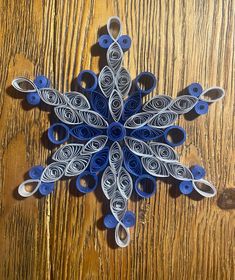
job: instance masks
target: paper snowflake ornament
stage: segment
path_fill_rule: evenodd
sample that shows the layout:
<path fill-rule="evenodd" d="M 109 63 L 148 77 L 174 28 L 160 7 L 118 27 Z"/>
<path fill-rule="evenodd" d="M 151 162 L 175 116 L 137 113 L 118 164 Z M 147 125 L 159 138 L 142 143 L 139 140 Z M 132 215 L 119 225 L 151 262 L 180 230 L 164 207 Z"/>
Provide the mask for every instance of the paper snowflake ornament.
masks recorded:
<path fill-rule="evenodd" d="M 24 197 L 28 197 L 39 191 L 41 195 L 46 195 L 53 191 L 54 183 L 64 177 L 77 177 L 76 186 L 81 193 L 88 193 L 98 187 L 98 175 L 101 179 L 101 187 L 105 197 L 110 201 L 110 213 L 105 216 L 104 221 L 105 226 L 109 228 L 115 228 L 115 240 L 118 246 L 125 247 L 129 244 L 130 238 L 129 228 L 135 224 L 135 214 L 127 210 L 128 202 L 134 188 L 138 195 L 145 198 L 153 195 L 156 190 L 156 178 L 170 176 L 176 179 L 182 193 L 187 194 L 191 193 L 193 189 L 204 197 L 213 197 L 216 193 L 216 187 L 204 179 L 205 172 L 202 167 L 196 166 L 191 169 L 179 162 L 179 158 L 173 147 L 180 145 L 185 141 L 186 135 L 184 129 L 174 124 L 180 115 L 193 111 L 199 115 L 207 112 L 209 104 L 221 99 L 224 95 L 224 89 L 215 87 L 203 90 L 200 84 L 194 83 L 188 87 L 188 94 L 173 99 L 169 96 L 163 95 L 156 95 L 142 106 L 142 97 L 153 91 L 156 86 L 156 78 L 152 73 L 144 72 L 139 74 L 133 82 L 129 73 L 122 65 L 124 52 L 130 48 L 131 40 L 129 36 L 122 34 L 121 22 L 118 17 L 111 17 L 107 25 L 108 34 L 99 37 L 99 44 L 102 48 L 107 49 L 107 65 L 103 68 L 98 77 L 91 71 L 82 71 L 76 79 L 81 92 L 74 91 L 63 94 L 49 86 L 51 82 L 44 76 L 38 76 L 34 81 L 21 77 L 14 79 L 12 83 L 14 88 L 26 94 L 27 101 L 32 105 L 36 105 L 41 101 L 52 106 L 59 121 L 51 126 L 48 131 L 49 140 L 55 144 L 63 144 L 52 156 L 53 162 L 46 167 L 38 166 L 33 167 L 29 172 L 30 179 L 23 182 L 18 189 L 19 194 Z M 34 183 L 34 189 L 29 191 L 26 185 Z M 82 82 L 88 76 L 88 83 L 84 87 Z M 59 129 L 59 140 L 54 134 Z M 168 135 L 173 135 L 173 139 L 169 139 Z M 145 80 L 149 81 L 143 86 Z"/>

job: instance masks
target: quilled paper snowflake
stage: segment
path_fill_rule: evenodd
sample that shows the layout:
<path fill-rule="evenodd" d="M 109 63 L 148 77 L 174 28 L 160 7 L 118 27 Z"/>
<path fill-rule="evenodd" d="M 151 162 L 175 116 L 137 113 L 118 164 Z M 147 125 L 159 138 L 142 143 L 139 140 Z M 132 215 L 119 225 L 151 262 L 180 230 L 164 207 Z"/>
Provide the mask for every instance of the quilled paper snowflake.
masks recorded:
<path fill-rule="evenodd" d="M 183 144 L 187 135 L 183 128 L 174 124 L 180 115 L 185 114 L 191 111 L 199 115 L 208 112 L 208 104 L 220 100 L 224 95 L 224 89 L 216 87 L 205 90 L 197 83 L 188 86 L 187 95 L 178 96 L 175 100 L 165 95 L 156 95 L 142 106 L 142 97 L 153 91 L 156 86 L 156 78 L 152 73 L 144 72 L 139 74 L 133 82 L 129 73 L 122 65 L 124 52 L 130 48 L 131 40 L 129 36 L 122 34 L 121 22 L 118 17 L 111 17 L 107 24 L 108 34 L 99 37 L 99 44 L 102 48 L 107 49 L 107 65 L 101 71 L 98 77 L 91 71 L 86 70 L 81 72 L 76 80 L 81 92 L 69 92 L 63 94 L 50 87 L 50 81 L 44 76 L 38 76 L 34 81 L 21 77 L 14 79 L 12 83 L 14 88 L 26 94 L 27 101 L 34 106 L 42 101 L 54 107 L 54 111 L 59 121 L 51 125 L 48 131 L 49 140 L 53 143 L 59 145 L 69 141 L 69 143 L 62 145 L 52 156 L 53 162 L 46 167 L 38 166 L 33 167 L 29 172 L 30 179 L 23 182 L 18 189 L 19 194 L 24 197 L 29 197 L 38 191 L 42 195 L 46 195 L 53 191 L 54 183 L 63 177 L 76 177 L 76 188 L 83 193 L 88 193 L 96 188 L 98 184 L 98 176 L 101 176 L 101 187 L 105 196 L 110 202 L 110 213 L 105 216 L 104 223 L 108 228 L 115 228 L 115 240 L 118 246 L 125 247 L 129 244 L 130 238 L 129 228 L 135 224 L 135 214 L 127 210 L 128 202 L 134 188 L 138 195 L 145 198 L 153 195 L 156 190 L 156 177 L 171 177 L 175 178 L 182 193 L 189 194 L 194 190 L 204 197 L 213 197 L 216 193 L 216 189 L 211 183 L 204 179 L 205 171 L 200 165 L 189 168 L 181 163 L 173 147 Z M 34 183 L 34 189 L 29 191 L 26 185 Z M 84 79 L 88 83 L 83 86 Z"/>

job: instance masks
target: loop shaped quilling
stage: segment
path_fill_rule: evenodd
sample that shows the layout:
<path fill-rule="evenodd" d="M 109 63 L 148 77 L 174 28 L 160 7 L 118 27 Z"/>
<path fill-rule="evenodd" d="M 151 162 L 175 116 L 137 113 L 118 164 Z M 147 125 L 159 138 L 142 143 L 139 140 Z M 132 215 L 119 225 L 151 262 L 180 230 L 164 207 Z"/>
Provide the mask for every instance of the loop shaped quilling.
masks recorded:
<path fill-rule="evenodd" d="M 37 192 L 38 189 L 40 185 L 40 180 L 38 179 L 29 179 L 21 183 L 19 187 L 18 188 L 18 192 L 20 196 L 24 197 L 28 197 L 32 195 Z M 27 187 L 28 184 L 31 187 Z M 33 187 L 32 189 L 32 185 L 34 185 Z"/>
<path fill-rule="evenodd" d="M 120 120 L 123 110 L 123 101 L 122 97 L 118 91 L 116 90 L 114 90 L 110 96 L 109 99 L 109 110 L 111 114 L 114 121 L 118 122 Z"/>
<path fill-rule="evenodd" d="M 76 110 L 88 110 L 90 109 L 90 105 L 86 97 L 82 94 L 78 92 L 67 92 L 69 93 L 65 93 L 64 96 L 67 100 L 67 101 L 71 108 L 75 109 Z"/>
<path fill-rule="evenodd" d="M 123 58 L 123 52 L 120 46 L 117 42 L 113 42 L 110 46 L 107 51 L 107 61 L 108 65 L 114 73 L 114 74 L 117 73 L 120 68 L 122 64 Z"/>
<path fill-rule="evenodd" d="M 108 124 L 106 120 L 98 113 L 94 111 L 90 110 L 88 111 L 80 111 L 79 114 L 82 119 L 86 124 L 95 128 L 102 129 L 107 128 L 108 126 Z"/>
<path fill-rule="evenodd" d="M 101 135 L 97 136 L 88 141 L 83 147 L 81 151 L 81 154 L 84 155 L 89 155 L 98 152 L 103 149 L 106 144 L 108 140 L 108 137 L 105 135 Z"/>
<path fill-rule="evenodd" d="M 139 113 L 141 109 L 142 105 L 142 99 L 141 94 L 140 92 L 136 92 L 127 98 L 124 103 L 123 114 L 122 118 L 123 118 L 124 122 L 126 120 L 135 114 Z"/>
<path fill-rule="evenodd" d="M 140 140 L 127 136 L 124 139 L 127 146 L 133 153 L 139 156 L 153 156 L 153 154 L 151 150 L 148 145 L 144 142 Z"/>
<path fill-rule="evenodd" d="M 127 119 L 124 125 L 126 128 L 130 129 L 134 129 L 139 128 L 143 126 L 149 122 L 150 120 L 154 115 L 154 113 L 150 112 L 140 112 L 142 113 L 138 113 L 134 115 L 133 115 Z"/>
<path fill-rule="evenodd" d="M 208 181 L 204 179 L 199 179 L 201 180 L 194 180 L 192 181 L 194 189 L 201 195 L 208 198 L 210 197 L 214 197 L 216 195 L 217 191 L 214 185 Z"/>
<path fill-rule="evenodd" d="M 69 132 L 72 136 L 82 141 L 87 140 L 93 139 L 92 138 L 97 136 L 103 134 L 103 131 L 100 129 L 95 128 L 90 126 L 86 124 L 82 124 L 77 126 L 76 126 L 70 129 Z"/>
<path fill-rule="evenodd" d="M 107 98 L 101 93 L 94 91 L 90 96 L 91 103 L 93 110 L 97 112 L 103 117 L 106 119 L 110 118 L 109 117 L 109 106 Z"/>
<path fill-rule="evenodd" d="M 149 145 L 154 155 L 155 156 L 160 159 L 160 160 L 165 161 L 171 162 L 178 161 L 178 156 L 175 151 L 172 147 L 166 144 L 157 142 L 150 142 Z"/>
<path fill-rule="evenodd" d="M 55 123 L 49 127 L 48 132 L 48 137 L 51 143 L 56 144 L 61 144 L 65 142 L 69 139 L 69 127 L 66 125 L 62 123 Z M 58 134 L 59 139 L 58 137 L 57 139 L 55 134 Z"/>
<path fill-rule="evenodd" d="M 174 99 L 171 103 L 168 109 L 177 114 L 185 114 L 190 111 L 191 111 L 198 101 L 198 98 L 193 96 L 186 95 L 182 96 L 178 96 L 175 100 Z"/>
<path fill-rule="evenodd" d="M 91 192 L 95 190 L 98 184 L 98 178 L 96 174 L 88 171 L 85 171 L 79 175 L 76 180 L 76 187 L 79 192 L 86 194 Z"/>
<path fill-rule="evenodd" d="M 119 17 L 115 16 L 111 17 L 110 17 L 107 23 L 107 30 L 110 37 L 115 41 L 117 41 L 122 34 L 122 25 Z"/>
<path fill-rule="evenodd" d="M 68 163 L 66 162 L 54 162 L 50 164 L 44 169 L 44 170 L 41 176 L 41 181 L 47 183 L 55 182 L 59 180 L 65 174 L 65 170 Z"/>
<path fill-rule="evenodd" d="M 123 248 L 128 246 L 130 242 L 130 235 L 129 228 L 128 228 L 121 222 L 119 222 L 116 227 L 115 230 L 115 239 L 116 243 L 119 247 Z"/>
<path fill-rule="evenodd" d="M 107 66 L 105 66 L 101 71 L 99 75 L 98 80 L 99 86 L 103 94 L 108 98 L 111 94 L 113 91 L 115 87 L 115 80 L 113 71 Z"/>
<path fill-rule="evenodd" d="M 117 73 L 115 79 L 116 87 L 118 91 L 121 94 L 122 98 L 126 97 L 128 94 L 132 85 L 132 81 L 129 72 L 123 67 L 121 67 Z"/>
<path fill-rule="evenodd" d="M 103 192 L 107 199 L 111 199 L 112 198 L 114 194 L 117 189 L 117 177 L 113 170 L 109 165 L 105 170 L 102 176 L 101 183 L 101 185 Z"/>
<path fill-rule="evenodd" d="M 127 202 L 126 198 L 123 197 L 119 190 L 116 190 L 113 194 L 110 200 L 110 209 L 112 213 L 117 220 L 117 221 L 121 221 L 125 214 L 127 209 Z"/>
<path fill-rule="evenodd" d="M 136 129 L 131 132 L 130 135 L 132 137 L 137 138 L 143 141 L 158 140 L 159 140 L 163 137 L 164 131 L 160 129 L 149 127 L 145 125 L 145 126 Z"/>
<path fill-rule="evenodd" d="M 159 128 L 165 128 L 170 126 L 177 120 L 178 116 L 178 114 L 174 112 L 170 111 L 163 111 L 158 113 L 148 120 L 148 124 L 150 127 Z"/>
<path fill-rule="evenodd" d="M 53 106 L 66 105 L 67 103 L 67 102 L 63 94 L 62 94 L 58 91 L 54 89 L 48 88 L 43 88 L 39 90 L 38 89 L 38 93 L 42 101 L 47 104 Z"/>
<path fill-rule="evenodd" d="M 130 172 L 132 175 L 137 176 L 141 175 L 143 171 L 142 169 L 142 165 L 139 157 L 130 151 L 127 147 L 123 147 L 124 163 L 124 165 L 128 172 Z"/>
<path fill-rule="evenodd" d="M 205 101 L 209 103 L 213 103 L 218 101 L 222 99 L 224 97 L 225 93 L 224 89 L 220 87 L 210 87 L 202 92 L 199 98 L 200 100 Z"/>
<path fill-rule="evenodd" d="M 100 151 L 98 152 L 93 155 L 91 160 L 90 163 L 90 171 L 93 173 L 98 173 L 104 170 L 108 164 L 109 160 L 109 147 L 105 147 Z"/>
<path fill-rule="evenodd" d="M 61 147 L 53 154 L 52 158 L 54 161 L 58 161 L 60 162 L 62 161 L 67 162 L 71 160 L 75 157 L 77 157 L 80 153 L 84 145 L 80 144 L 67 144 Z"/>
<path fill-rule="evenodd" d="M 193 176 L 189 168 L 178 162 L 166 162 L 166 166 L 168 170 L 170 175 L 176 179 L 178 180 L 191 181 L 193 180 Z"/>
<path fill-rule="evenodd" d="M 133 184 L 132 179 L 129 173 L 122 167 L 121 167 L 118 173 L 117 182 L 118 188 L 120 192 L 124 198 L 129 199 L 132 193 L 133 188 Z"/>
<path fill-rule="evenodd" d="M 168 145 L 172 147 L 180 146 L 181 145 L 185 142 L 186 138 L 186 132 L 182 127 L 175 125 L 167 127 L 164 131 L 164 136 L 163 134 L 164 140 L 164 142 Z M 170 135 L 170 139 L 169 137 Z"/>
<path fill-rule="evenodd" d="M 96 90 L 98 82 L 96 74 L 93 71 L 89 70 L 84 70 L 80 72 L 77 78 L 77 81 L 78 85 L 83 92 L 88 93 L 93 91 Z M 85 81 L 85 87 L 84 85 L 83 81 L 84 83 Z"/>
<path fill-rule="evenodd" d="M 142 157 L 141 160 L 142 163 L 144 168 L 147 172 L 148 173 L 156 177 L 169 177 L 169 173 L 167 167 L 166 168 L 166 163 L 157 158 L 153 157 Z"/>
<path fill-rule="evenodd" d="M 147 174 L 145 174 L 138 177 L 135 183 L 135 190 L 138 195 L 143 198 L 149 198 L 155 194 L 156 190 L 156 178 L 153 177 Z M 145 187 L 144 185 L 145 183 Z"/>
<path fill-rule="evenodd" d="M 24 93 L 28 93 L 37 91 L 37 88 L 35 84 L 31 80 L 24 77 L 19 77 L 15 78 L 12 82 L 12 86 L 17 90 Z"/>
<path fill-rule="evenodd" d="M 116 174 L 118 173 L 122 165 L 123 161 L 123 153 L 120 145 L 117 141 L 115 142 L 114 142 L 110 148 L 109 155 L 109 162 L 110 166 L 115 173 Z"/>
<path fill-rule="evenodd" d="M 154 112 L 159 112 L 164 110 L 168 108 L 172 101 L 172 98 L 170 96 L 162 95 L 157 95 L 152 98 L 147 102 L 145 103 L 143 107 L 143 111 Z"/>
<path fill-rule="evenodd" d="M 65 176 L 66 176 L 70 177 L 79 175 L 84 171 L 86 170 L 90 162 L 91 156 L 92 155 L 79 155 L 79 157 L 76 157 L 71 160 L 67 165 L 65 171 Z"/>
<path fill-rule="evenodd" d="M 69 124 L 81 124 L 83 122 L 78 112 L 75 110 L 71 108 L 67 105 L 60 105 L 62 106 L 55 107 L 54 110 L 55 113 L 59 120 L 60 120 L 64 123 Z"/>

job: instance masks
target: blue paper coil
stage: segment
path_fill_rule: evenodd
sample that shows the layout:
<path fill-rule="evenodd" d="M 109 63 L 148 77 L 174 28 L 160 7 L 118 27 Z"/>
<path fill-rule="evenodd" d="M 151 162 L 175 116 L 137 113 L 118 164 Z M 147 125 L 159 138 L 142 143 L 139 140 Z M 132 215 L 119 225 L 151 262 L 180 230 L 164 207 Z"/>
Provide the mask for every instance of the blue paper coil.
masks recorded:
<path fill-rule="evenodd" d="M 39 193 L 44 196 L 45 196 L 51 193 L 54 189 L 54 183 L 41 183 L 39 187 Z"/>
<path fill-rule="evenodd" d="M 198 101 L 196 105 L 194 107 L 194 111 L 195 111 L 197 115 L 201 115 L 206 114 L 208 113 L 209 107 L 208 103 L 204 101 Z"/>
<path fill-rule="evenodd" d="M 134 137 L 143 141 L 158 140 L 163 137 L 164 131 L 160 129 L 154 128 L 148 126 L 144 126 L 144 127 L 139 128 L 132 131 L 130 135 L 133 137 Z"/>
<path fill-rule="evenodd" d="M 38 89 L 45 88 L 49 88 L 50 86 L 50 81 L 46 76 L 40 75 L 36 77 L 34 81 L 34 83 Z"/>
<path fill-rule="evenodd" d="M 176 125 L 172 126 L 171 126 L 165 129 L 164 134 L 164 139 L 165 143 L 171 146 L 171 147 L 175 147 L 181 145 L 185 142 L 186 138 L 186 134 L 185 130 L 181 127 Z"/>
<path fill-rule="evenodd" d="M 98 40 L 98 42 L 101 48 L 108 49 L 110 45 L 111 45 L 113 41 L 111 37 L 107 34 L 103 35 L 101 35 Z"/>
<path fill-rule="evenodd" d="M 141 175 L 143 171 L 142 168 L 142 164 L 139 157 L 131 152 L 127 147 L 123 147 L 124 163 L 126 170 L 133 175 L 138 176 L 140 176 Z"/>
<path fill-rule="evenodd" d="M 126 130 L 122 124 L 118 122 L 112 122 L 109 126 L 107 131 L 107 135 L 111 141 L 119 141 L 123 140 L 126 134 Z"/>
<path fill-rule="evenodd" d="M 77 78 L 77 81 L 78 85 L 82 91 L 86 93 L 94 91 L 97 87 L 98 82 L 96 74 L 93 71 L 89 70 L 84 70 L 82 71 L 81 71 Z M 82 84 L 85 83 L 85 86 Z"/>
<path fill-rule="evenodd" d="M 90 96 L 91 105 L 94 111 L 98 112 L 100 114 L 105 118 L 108 119 L 109 117 L 109 107 L 107 98 L 101 93 L 96 91 L 94 91 Z"/>
<path fill-rule="evenodd" d="M 140 92 L 137 92 L 135 93 L 129 97 L 127 99 L 124 103 L 124 106 L 122 118 L 124 121 L 126 120 L 133 115 L 139 112 L 140 112 L 142 105 L 142 97 Z"/>
<path fill-rule="evenodd" d="M 202 86 L 200 85 L 202 84 L 197 83 L 193 83 L 187 87 L 187 91 L 189 95 L 190 94 L 192 96 L 199 97 L 201 94 L 203 90 Z"/>
<path fill-rule="evenodd" d="M 40 179 L 41 175 L 42 175 L 44 168 L 43 166 L 39 165 L 35 166 L 33 166 L 29 171 L 29 177 L 32 179 Z"/>
<path fill-rule="evenodd" d="M 82 124 L 77 126 L 76 126 L 71 129 L 69 131 L 72 136 L 82 141 L 87 140 L 89 140 L 96 136 L 103 134 L 103 131 L 101 129 L 97 129 L 88 125 L 84 124 Z"/>
<path fill-rule="evenodd" d="M 94 173 L 88 172 L 90 171 L 85 171 L 78 176 L 76 180 L 76 187 L 78 191 L 85 194 L 93 191 L 96 189 L 98 182 L 98 178 L 96 174 Z"/>
<path fill-rule="evenodd" d="M 126 212 L 122 220 L 122 222 L 125 226 L 129 228 L 134 226 L 136 222 L 136 218 L 135 214 L 131 211 L 126 211 Z M 111 229 L 116 227 L 118 223 L 118 222 L 114 216 L 113 214 L 107 214 L 104 218 L 104 224 L 106 228 Z"/>
<path fill-rule="evenodd" d="M 121 47 L 123 51 L 127 51 L 131 46 L 131 38 L 127 35 L 123 35 L 119 37 L 118 42 Z"/>
<path fill-rule="evenodd" d="M 138 177 L 135 183 L 135 190 L 139 196 L 140 196 L 143 198 L 148 198 L 155 194 L 156 190 L 156 178 L 147 174 L 145 174 Z"/>
<path fill-rule="evenodd" d="M 193 185 L 191 181 L 183 181 L 179 184 L 179 188 L 181 193 L 186 195 L 190 194 L 193 190 Z"/>
<path fill-rule="evenodd" d="M 91 160 L 90 165 L 90 169 L 91 173 L 97 173 L 103 171 L 106 167 L 108 163 L 109 159 L 109 147 L 105 147 L 105 148 L 98 152 L 94 154 Z"/>
<path fill-rule="evenodd" d="M 156 77 L 150 72 L 141 72 L 136 78 L 134 81 L 134 84 L 137 90 L 137 91 L 141 92 L 143 96 L 147 95 L 148 94 L 154 90 L 156 86 L 157 82 Z"/>
<path fill-rule="evenodd" d="M 39 104 L 41 100 L 40 97 L 37 92 L 29 92 L 28 94 L 27 92 L 26 99 L 28 104 L 35 106 Z"/>
<path fill-rule="evenodd" d="M 48 137 L 50 141 L 54 144 L 61 144 L 65 142 L 69 139 L 69 127 L 66 125 L 62 123 L 54 123 L 53 126 L 52 124 L 48 130 Z M 57 140 L 56 138 L 56 133 L 58 136 Z"/>
<path fill-rule="evenodd" d="M 193 175 L 194 179 L 198 180 L 204 178 L 206 174 L 205 169 L 203 167 L 198 165 L 195 165 L 190 168 L 190 169 Z"/>

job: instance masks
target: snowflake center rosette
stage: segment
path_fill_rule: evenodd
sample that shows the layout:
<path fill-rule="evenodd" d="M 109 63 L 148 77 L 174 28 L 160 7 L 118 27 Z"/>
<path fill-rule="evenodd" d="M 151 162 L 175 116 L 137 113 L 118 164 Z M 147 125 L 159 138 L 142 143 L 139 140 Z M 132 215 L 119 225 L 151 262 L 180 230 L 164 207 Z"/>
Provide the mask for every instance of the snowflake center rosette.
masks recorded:
<path fill-rule="evenodd" d="M 88 193 L 94 190 L 98 185 L 98 175 L 102 175 L 101 182 L 101 187 L 105 196 L 110 202 L 110 212 L 104 218 L 105 227 L 115 229 L 115 239 L 118 246 L 125 247 L 129 244 L 130 238 L 129 228 L 135 224 L 135 216 L 133 212 L 127 210 L 128 202 L 134 189 L 139 196 L 145 198 L 151 197 L 156 191 L 156 177 L 174 177 L 179 184 L 180 191 L 184 194 L 190 194 L 193 190 L 205 197 L 213 197 L 216 193 L 216 189 L 211 183 L 204 179 L 205 171 L 201 166 L 195 166 L 191 169 L 179 162 L 179 158 L 173 147 L 183 144 L 186 138 L 185 130 L 179 126 L 175 125 L 179 115 L 193 111 L 198 115 L 205 114 L 208 110 L 208 104 L 220 100 L 224 95 L 224 90 L 218 86 L 204 90 L 198 82 L 188 86 L 187 95 L 178 96 L 175 100 L 165 95 L 156 95 L 142 106 L 142 97 L 153 91 L 157 83 L 155 76 L 149 72 L 140 73 L 133 82 L 129 73 L 122 65 L 124 52 L 130 48 L 131 40 L 129 36 L 122 34 L 122 26 L 118 17 L 111 17 L 107 24 L 108 34 L 99 37 L 99 46 L 107 50 L 107 65 L 101 71 L 97 79 L 96 74 L 89 70 L 82 71 L 76 79 L 81 92 L 72 91 L 64 94 L 50 87 L 50 81 L 44 76 L 39 76 L 33 81 L 23 77 L 15 78 L 12 83 L 14 88 L 26 94 L 27 101 L 32 105 L 37 105 L 41 101 L 53 107 L 59 122 L 52 124 L 48 131 L 48 138 L 54 144 L 63 144 L 52 156 L 53 162 L 46 167 L 38 166 L 33 167 L 29 172 L 30 179 L 23 182 L 18 189 L 19 194 L 24 197 L 28 197 L 39 191 L 41 195 L 46 195 L 52 192 L 54 188 L 54 183 L 64 176 L 71 177 L 76 177 L 76 188 L 83 193 Z M 26 185 L 34 183 L 34 188 L 29 190 Z M 87 86 L 83 86 L 83 80 L 88 76 Z"/>

